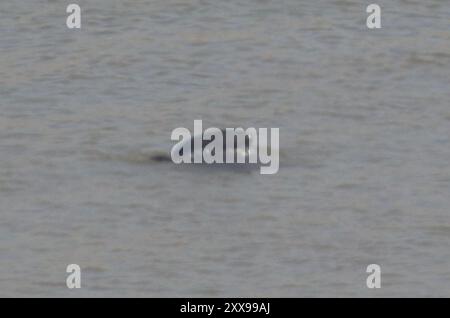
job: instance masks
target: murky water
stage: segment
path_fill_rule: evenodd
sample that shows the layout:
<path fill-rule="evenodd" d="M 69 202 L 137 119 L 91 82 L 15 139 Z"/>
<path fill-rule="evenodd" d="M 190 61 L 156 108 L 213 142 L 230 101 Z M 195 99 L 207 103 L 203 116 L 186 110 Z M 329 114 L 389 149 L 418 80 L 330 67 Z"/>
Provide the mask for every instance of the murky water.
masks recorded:
<path fill-rule="evenodd" d="M 0 296 L 206 296 L 314 296 L 450 296 L 450 2 L 442 0 L 414 1 L 376 1 L 382 8 L 382 30 L 369 31 L 365 25 L 367 2 L 354 0 L 304 1 L 101 0 L 76 2 L 82 7 L 82 30 L 69 30 L 65 25 L 67 3 L 40 1 L 2 1 L 0 12 Z M 202 119 L 206 127 L 280 127 L 281 163 L 279 174 L 270 176 L 224 169 L 182 168 L 147 160 L 152 154 L 171 150 L 170 132 L 177 127 L 193 128 L 193 119 Z M 69 291 L 65 285 L 67 264 L 78 263 L 82 269 L 82 289 Z M 366 289 L 366 267 L 373 262 L 382 266 L 382 289 Z"/>

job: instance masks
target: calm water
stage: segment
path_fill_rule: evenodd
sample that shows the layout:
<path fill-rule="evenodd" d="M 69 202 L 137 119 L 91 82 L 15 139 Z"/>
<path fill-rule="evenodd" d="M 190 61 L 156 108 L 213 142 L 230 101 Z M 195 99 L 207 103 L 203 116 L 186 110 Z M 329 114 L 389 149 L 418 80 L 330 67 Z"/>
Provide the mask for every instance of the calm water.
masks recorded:
<path fill-rule="evenodd" d="M 324 296 L 450 296 L 450 2 L 442 0 L 414 1 L 376 1 L 382 8 L 382 30 L 370 31 L 365 27 L 367 1 L 340 0 L 224 1 L 180 0 L 76 1 L 82 8 L 82 30 L 67 30 L 65 5 L 58 1 L 1 1 L 0 12 L 0 296 L 189 296 L 273 296 L 277 297 Z M 281 165 L 279 173 L 271 176 L 225 169 L 181 168 L 147 159 L 153 154 L 171 150 L 170 132 L 177 127 L 193 128 L 193 119 L 202 119 L 205 127 L 280 127 Z M 65 267 L 74 262 L 82 267 L 82 289 L 67 290 Z M 382 266 L 382 289 L 366 289 L 366 266 L 374 262 Z"/>

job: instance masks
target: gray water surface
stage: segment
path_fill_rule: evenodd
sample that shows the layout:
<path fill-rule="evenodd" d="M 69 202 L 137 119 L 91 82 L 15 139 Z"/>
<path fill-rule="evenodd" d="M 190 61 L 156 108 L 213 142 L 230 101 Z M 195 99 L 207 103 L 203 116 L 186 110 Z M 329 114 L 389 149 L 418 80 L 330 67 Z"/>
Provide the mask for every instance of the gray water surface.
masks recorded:
<path fill-rule="evenodd" d="M 38 1 L 1 1 L 0 12 L 0 296 L 39 297 L 59 296 L 220 297 L 228 296 L 299 297 L 450 296 L 450 2 L 442 0 L 414 1 L 376 1 L 382 8 L 382 30 L 366 29 L 366 1 L 340 0 L 223 1 L 181 0 L 76 1 L 82 7 L 82 29 L 70 31 L 66 26 L 66 2 Z M 270 176 L 230 169 L 175 168 L 173 164 L 150 162 L 152 154 L 171 150 L 170 133 L 177 127 L 193 128 L 193 119 L 202 119 L 205 127 L 280 127 L 280 173 Z M 382 266 L 382 289 L 371 290 L 366 287 L 366 267 L 373 262 Z M 66 265 L 75 263 L 82 267 L 82 289 L 66 289 Z"/>

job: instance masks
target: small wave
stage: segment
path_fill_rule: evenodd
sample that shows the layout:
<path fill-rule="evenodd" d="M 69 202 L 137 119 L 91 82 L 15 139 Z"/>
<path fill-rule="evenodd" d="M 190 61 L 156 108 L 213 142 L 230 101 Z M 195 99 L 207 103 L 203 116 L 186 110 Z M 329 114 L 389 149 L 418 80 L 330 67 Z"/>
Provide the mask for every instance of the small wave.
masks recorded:
<path fill-rule="evenodd" d="M 92 150 L 87 154 L 91 159 L 105 161 L 119 161 L 128 163 L 133 164 L 147 164 L 153 162 L 160 162 L 170 160 L 170 158 L 167 153 L 160 152 L 138 151 L 132 151 L 125 153 L 108 153 L 104 151 L 100 150 Z"/>

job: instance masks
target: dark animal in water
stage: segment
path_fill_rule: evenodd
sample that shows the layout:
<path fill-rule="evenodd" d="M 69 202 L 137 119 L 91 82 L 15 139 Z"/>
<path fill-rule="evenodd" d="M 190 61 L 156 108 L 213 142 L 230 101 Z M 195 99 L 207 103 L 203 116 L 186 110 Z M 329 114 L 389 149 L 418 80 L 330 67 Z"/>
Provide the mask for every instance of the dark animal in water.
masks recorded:
<path fill-rule="evenodd" d="M 191 154 L 194 154 L 195 149 L 194 146 L 194 140 L 198 138 L 202 138 L 202 153 L 206 146 L 215 140 L 215 136 L 213 135 L 211 136 L 211 140 L 204 140 L 202 135 L 197 135 L 199 136 L 194 136 L 186 142 L 177 147 L 176 145 L 172 151 L 178 151 L 179 156 L 183 156 L 183 152 L 185 147 L 189 142 L 191 150 Z M 227 144 L 226 140 L 227 132 L 225 129 L 221 129 L 222 134 L 223 138 L 223 162 L 226 162 L 226 153 L 230 151 L 234 151 L 235 163 L 236 161 L 237 153 L 240 149 L 238 143 L 238 136 L 234 133 L 234 139 L 233 143 L 232 148 Z M 168 162 L 172 160 L 170 155 L 162 154 L 156 154 L 151 157 L 151 160 L 155 162 Z M 244 135 L 244 149 L 245 157 L 248 157 L 251 143 L 251 139 L 248 135 Z M 215 153 L 215 149 L 213 149 L 211 154 L 214 155 Z"/>

